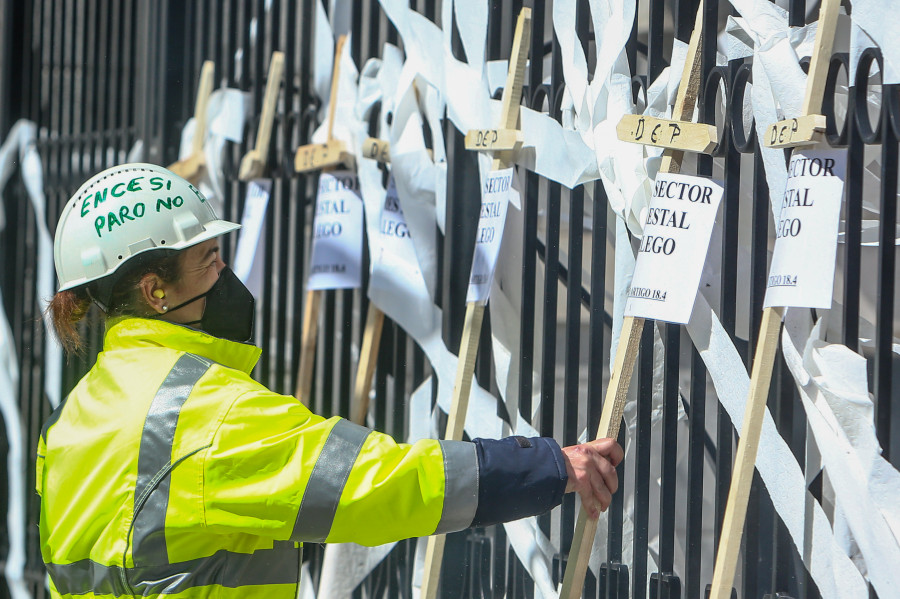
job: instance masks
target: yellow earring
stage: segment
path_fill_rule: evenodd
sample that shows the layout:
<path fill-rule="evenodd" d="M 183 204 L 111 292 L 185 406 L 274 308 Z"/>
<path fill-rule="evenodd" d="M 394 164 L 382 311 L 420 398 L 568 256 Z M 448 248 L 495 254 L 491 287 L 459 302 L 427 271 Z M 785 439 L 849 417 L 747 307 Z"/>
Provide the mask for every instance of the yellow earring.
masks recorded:
<path fill-rule="evenodd" d="M 162 300 L 165 296 L 165 292 L 161 289 L 157 289 L 153 291 L 152 295 L 157 298 Z"/>

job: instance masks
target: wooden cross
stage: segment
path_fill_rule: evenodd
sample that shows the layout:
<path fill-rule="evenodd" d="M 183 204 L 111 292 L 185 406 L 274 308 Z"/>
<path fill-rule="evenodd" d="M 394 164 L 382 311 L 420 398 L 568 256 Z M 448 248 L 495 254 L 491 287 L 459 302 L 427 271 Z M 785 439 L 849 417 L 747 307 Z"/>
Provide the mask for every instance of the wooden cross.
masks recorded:
<path fill-rule="evenodd" d="M 820 9 L 818 25 L 809 70 L 801 116 L 772 123 L 766 130 L 764 145 L 771 148 L 788 148 L 819 143 L 822 139 L 826 124 L 826 118 L 820 112 L 829 67 L 840 4 L 840 0 L 823 0 Z"/>
<path fill-rule="evenodd" d="M 710 599 L 727 599 L 731 597 L 733 581 L 742 538 L 749 496 L 774 363 L 776 356 L 783 312 L 781 307 L 764 308 L 751 373 L 749 394 L 738 444 L 713 575 Z M 824 130 L 824 116 L 820 114 L 824 88 L 831 56 L 840 0 L 823 0 L 820 9 L 819 20 L 807 82 L 801 116 L 776 123 L 767 128 L 765 144 L 770 147 L 791 147 L 816 143 L 821 137 L 821 131 L 808 124 L 821 122 Z M 775 139 L 775 143 L 770 144 L 770 139 Z"/>
<path fill-rule="evenodd" d="M 625 316 L 623 322 L 596 438 L 617 438 L 637 355 L 644 322 L 643 318 Z M 694 123 L 690 123 L 700 85 L 700 46 L 702 35 L 703 0 L 700 1 L 673 110 L 674 121 L 657 120 L 666 123 L 674 123 L 683 131 L 693 129 Z M 576 599 L 581 596 L 591 550 L 596 533 L 597 520 L 589 517 L 582 505 L 579 513 L 559 598 Z M 679 145 L 664 151 L 659 172 L 676 173 L 680 171 L 683 152 L 686 148 L 676 136 Z M 617 129 L 620 139 L 639 142 L 621 123 Z M 710 139 L 718 139 L 713 128 Z M 622 119 L 627 122 L 632 120 L 630 116 Z M 648 139 L 649 145 L 658 145 Z"/>
<path fill-rule="evenodd" d="M 474 133 L 477 141 L 478 132 L 469 132 L 466 136 L 466 149 L 495 151 L 491 170 L 501 170 L 510 167 L 516 149 L 521 143 L 521 136 L 517 133 L 525 65 L 528 55 L 531 33 L 531 9 L 526 7 L 521 9 L 518 17 L 505 87 L 502 94 L 500 123 L 497 129 L 491 131 L 497 134 L 496 140 L 512 140 L 512 144 L 471 147 L 469 140 Z M 473 380 L 475 361 L 479 343 L 485 302 L 468 302 L 467 307 L 451 404 L 445 440 L 462 440 L 469 397 Z M 446 537 L 442 535 L 434 535 L 428 538 L 421 592 L 422 599 L 432 599 L 437 596 L 440 572 Z M 489 138 L 494 140 L 494 135 L 490 133 Z"/>
<path fill-rule="evenodd" d="M 168 169 L 195 185 L 205 172 L 206 168 L 206 162 L 203 148 L 206 131 L 206 116 L 209 98 L 212 92 L 214 71 L 214 62 L 207 60 L 202 65 L 195 105 L 195 127 L 190 154 L 184 159 L 170 165 Z"/>
<path fill-rule="evenodd" d="M 684 122 L 633 114 L 627 114 L 621 119 L 616 128 L 618 139 L 629 142 L 677 150 L 704 153 L 709 153 L 716 147 L 718 142 L 716 126 L 703 123 Z"/>
<path fill-rule="evenodd" d="M 390 163 L 390 142 L 386 140 L 370 137 L 363 142 L 361 149 L 361 155 L 366 158 L 372 159 L 382 163 Z"/>
<path fill-rule="evenodd" d="M 299 147 L 295 155 L 295 171 L 301 173 L 334 168 L 343 165 L 350 167 L 354 165 L 353 155 L 347 151 L 345 142 L 333 138 L 334 115 L 337 101 L 337 92 L 339 83 L 340 63 L 342 52 L 347 36 L 343 35 L 338 38 L 335 54 L 328 117 L 327 138 L 325 144 L 310 144 Z"/>
<path fill-rule="evenodd" d="M 276 50 L 271 57 L 263 103 L 256 139 L 255 147 L 244 156 L 241 162 L 239 172 L 239 180 L 244 181 L 261 178 L 264 173 L 268 155 L 277 99 L 283 75 L 284 63 L 284 54 Z"/>
<path fill-rule="evenodd" d="M 295 171 L 302 172 L 334 168 L 352 161 L 352 156 L 349 160 L 343 141 L 333 139 L 333 130 L 335 110 L 337 104 L 341 57 L 347 35 L 341 35 L 337 41 L 334 60 L 327 125 L 327 139 L 325 144 L 311 144 L 299 147 L 295 156 Z M 318 324 L 322 294 L 322 290 L 308 290 L 304 304 L 301 341 L 301 350 L 297 384 L 295 394 L 302 403 L 308 405 L 312 383 Z"/>

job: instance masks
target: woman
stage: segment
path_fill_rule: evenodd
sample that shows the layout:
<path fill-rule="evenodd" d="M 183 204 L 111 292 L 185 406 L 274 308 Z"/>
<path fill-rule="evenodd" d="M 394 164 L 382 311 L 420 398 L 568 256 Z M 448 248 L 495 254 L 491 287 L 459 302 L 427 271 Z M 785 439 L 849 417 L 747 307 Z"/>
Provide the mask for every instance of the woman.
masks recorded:
<path fill-rule="evenodd" d="M 514 438 L 468 442 L 425 440 L 409 446 L 337 417 L 326 419 L 313 414 L 295 398 L 274 393 L 249 377 L 261 350 L 249 344 L 254 313 L 252 296 L 223 262 L 217 238 L 239 226 L 217 218 L 199 190 L 162 167 L 134 163 L 107 170 L 86 182 L 65 206 L 56 233 L 54 251 L 60 290 L 49 305 L 58 335 L 70 353 L 82 347 L 75 326 L 94 302 L 107 315 L 104 346 L 95 364 L 44 426 L 38 450 L 37 489 L 41 497 L 40 536 L 54 596 L 137 596 L 155 594 L 228 597 L 295 597 L 299 571 L 299 547 L 302 542 L 353 542 L 370 545 L 496 523 L 543 512 L 560 503 L 563 492 L 577 491 L 591 514 L 607 507 L 617 486 L 616 469 L 623 450 L 611 439 L 561 449 L 551 438 Z"/>

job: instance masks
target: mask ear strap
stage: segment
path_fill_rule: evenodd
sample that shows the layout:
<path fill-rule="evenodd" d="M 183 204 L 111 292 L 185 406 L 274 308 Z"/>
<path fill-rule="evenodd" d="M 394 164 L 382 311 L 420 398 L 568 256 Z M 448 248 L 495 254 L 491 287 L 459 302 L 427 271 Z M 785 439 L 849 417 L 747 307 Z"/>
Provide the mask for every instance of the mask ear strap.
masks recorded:
<path fill-rule="evenodd" d="M 209 290 L 203 293 L 176 306 L 167 310 L 166 314 L 169 314 L 175 311 L 204 297 L 209 294 Z M 187 324 L 194 324 L 192 323 L 184 323 Z M 199 322 L 198 320 L 194 322 Z"/>

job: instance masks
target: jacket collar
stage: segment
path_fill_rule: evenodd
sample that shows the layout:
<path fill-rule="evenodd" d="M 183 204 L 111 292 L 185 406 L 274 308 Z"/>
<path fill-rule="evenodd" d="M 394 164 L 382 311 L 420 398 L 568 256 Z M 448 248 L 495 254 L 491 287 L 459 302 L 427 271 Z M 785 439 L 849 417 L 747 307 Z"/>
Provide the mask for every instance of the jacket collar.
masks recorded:
<path fill-rule="evenodd" d="M 175 350 L 195 354 L 214 361 L 227 367 L 250 373 L 259 359 L 262 350 L 254 345 L 235 342 L 215 337 L 204 332 L 185 326 L 154 319 L 130 317 L 121 317 L 108 320 L 104 344 L 104 351 L 150 347 L 164 347 Z"/>

